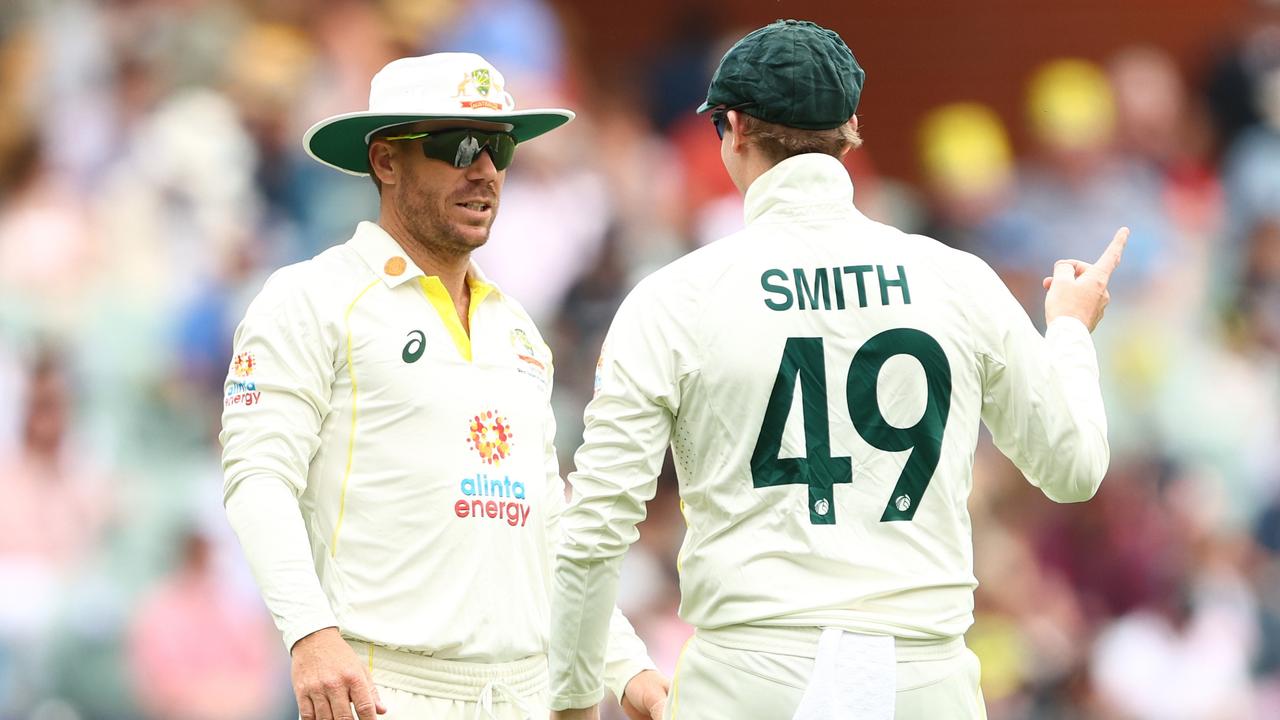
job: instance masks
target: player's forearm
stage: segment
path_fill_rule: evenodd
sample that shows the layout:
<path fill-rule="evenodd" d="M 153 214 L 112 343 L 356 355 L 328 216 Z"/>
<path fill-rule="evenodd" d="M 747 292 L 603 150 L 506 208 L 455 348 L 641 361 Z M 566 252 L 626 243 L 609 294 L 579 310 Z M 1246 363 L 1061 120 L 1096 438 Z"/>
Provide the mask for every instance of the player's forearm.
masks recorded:
<path fill-rule="evenodd" d="M 1051 323 L 1046 333 L 1054 378 L 1059 390 L 1061 419 L 1051 451 L 1045 458 L 1052 463 L 1037 483 L 1047 497 L 1057 502 L 1077 502 L 1089 499 L 1097 492 L 1109 464 L 1106 415 L 1099 384 L 1099 373 L 1094 345 L 1087 329 L 1078 319 L 1061 318 Z"/>
<path fill-rule="evenodd" d="M 610 678 L 610 685 L 619 696 L 629 677 L 620 679 L 615 675 L 641 663 L 616 656 L 634 653 L 634 646 L 621 639 L 611 648 L 611 632 L 621 558 L 586 562 L 559 555 L 555 566 L 551 608 L 552 619 L 549 660 L 551 691 L 551 709 L 583 708 L 600 702 L 604 693 L 604 675 L 607 661 L 614 667 L 615 677 Z M 634 643 L 644 651 L 637 638 Z"/>
<path fill-rule="evenodd" d="M 623 554 L 637 536 L 635 525 L 644 516 L 645 486 L 633 495 L 585 476 L 576 476 L 577 488 L 572 506 L 555 514 L 557 541 L 553 565 L 552 634 L 553 676 L 562 678 L 562 691 L 556 692 L 553 678 L 553 694 L 563 708 L 585 707 L 599 701 L 603 694 L 602 682 L 620 698 L 628 682 L 641 671 L 656 668 L 629 622 L 613 605 Z M 590 455 L 582 454 L 579 460 L 590 467 Z"/>
<path fill-rule="evenodd" d="M 657 481 L 670 433 L 670 416 L 660 408 L 650 406 L 637 412 L 628 401 L 602 394 L 587 407 L 584 443 L 574 458 L 579 470 L 569 475 L 572 497 L 560 520 L 562 532 L 558 555 L 584 563 L 621 557 L 638 537 L 637 524 L 645 519 L 647 502 L 656 495 Z"/>
<path fill-rule="evenodd" d="M 241 480 L 224 499 L 228 518 L 240 541 L 267 605 L 289 649 L 301 638 L 320 629 L 337 625 L 336 618 L 322 589 L 313 564 L 311 548 L 296 497 L 283 480 L 269 476 L 259 476 Z"/>

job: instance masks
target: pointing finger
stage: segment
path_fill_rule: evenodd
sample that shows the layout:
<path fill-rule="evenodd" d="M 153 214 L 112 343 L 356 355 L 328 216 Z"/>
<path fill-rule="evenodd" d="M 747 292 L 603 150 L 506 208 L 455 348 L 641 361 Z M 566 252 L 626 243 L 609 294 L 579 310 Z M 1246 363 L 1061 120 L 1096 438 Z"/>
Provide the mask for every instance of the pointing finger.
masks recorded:
<path fill-rule="evenodd" d="M 1109 277 L 1119 265 L 1130 234 L 1129 228 L 1123 226 L 1116 233 L 1109 245 L 1103 252 L 1095 266 L 1105 277 Z"/>

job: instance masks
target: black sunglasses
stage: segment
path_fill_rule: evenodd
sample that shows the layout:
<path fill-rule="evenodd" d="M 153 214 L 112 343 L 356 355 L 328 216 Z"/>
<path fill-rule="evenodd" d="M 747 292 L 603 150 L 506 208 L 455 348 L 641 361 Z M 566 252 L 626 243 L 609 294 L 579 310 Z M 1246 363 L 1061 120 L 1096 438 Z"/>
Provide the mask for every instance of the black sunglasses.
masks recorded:
<path fill-rule="evenodd" d="M 516 142 L 511 134 L 500 132 L 486 132 L 473 129 L 461 128 L 386 137 L 388 141 L 413 140 L 422 139 L 422 150 L 425 157 L 450 163 L 457 168 L 468 168 L 479 156 L 482 151 L 488 150 L 496 169 L 500 171 L 506 169 L 513 160 Z"/>
<path fill-rule="evenodd" d="M 710 118 L 719 139 L 723 139 L 725 128 L 727 125 L 727 112 L 730 110 L 741 110 L 754 104 L 749 102 L 733 106 L 720 106 L 715 108 L 711 111 Z"/>

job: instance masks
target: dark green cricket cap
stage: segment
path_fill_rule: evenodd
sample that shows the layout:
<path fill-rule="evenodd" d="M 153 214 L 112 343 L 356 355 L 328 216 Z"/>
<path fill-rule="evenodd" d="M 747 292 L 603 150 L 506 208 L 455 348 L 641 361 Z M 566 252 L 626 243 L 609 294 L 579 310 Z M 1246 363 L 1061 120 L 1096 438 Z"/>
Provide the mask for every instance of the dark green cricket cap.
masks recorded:
<path fill-rule="evenodd" d="M 846 123 L 856 111 L 865 75 L 851 51 L 837 33 L 809 21 L 779 20 L 744 36 L 726 53 L 711 80 L 706 100 L 696 111 L 702 113 L 719 106 L 737 108 L 762 120 L 790 127 L 812 130 L 831 129 Z"/>

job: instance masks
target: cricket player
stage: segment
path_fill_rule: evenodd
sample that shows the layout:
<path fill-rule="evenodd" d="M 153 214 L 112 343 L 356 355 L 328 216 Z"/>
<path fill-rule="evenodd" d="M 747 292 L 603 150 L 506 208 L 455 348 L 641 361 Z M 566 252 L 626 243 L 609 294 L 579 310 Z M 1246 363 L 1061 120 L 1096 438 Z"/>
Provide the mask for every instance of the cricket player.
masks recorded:
<path fill-rule="evenodd" d="M 682 617 L 697 629 L 677 665 L 666 712 L 677 720 L 960 719 L 985 718 L 977 661 L 962 639 L 972 620 L 974 577 L 967 501 L 980 420 L 1031 482 L 1055 502 L 1085 501 L 1097 491 L 1109 461 L 1106 424 L 1090 332 L 1100 320 L 1128 232 L 1122 229 L 1097 263 L 1061 260 L 1045 283 L 1047 333 L 1042 337 L 993 270 L 971 255 L 870 220 L 858 212 L 842 155 L 860 143 L 855 112 L 865 74 L 836 32 L 788 19 L 750 33 L 724 55 L 700 111 L 711 112 L 726 170 L 745 197 L 746 228 L 674 262 L 641 282 L 620 307 L 604 344 L 595 399 L 590 403 L 554 578 L 551 671 L 553 718 L 593 717 L 620 564 L 650 501 L 667 446 L 673 450 L 687 532 L 679 557 Z"/>
<path fill-rule="evenodd" d="M 552 356 L 527 314 L 470 261 L 470 253 L 486 242 L 517 145 L 572 120 L 573 112 L 557 109 L 517 110 L 500 73 L 477 54 L 446 53 L 395 60 L 373 77 L 368 110 L 331 117 L 313 126 L 303 138 L 307 152 L 320 162 L 350 174 L 372 174 L 381 196 L 379 222 L 361 222 L 348 242 L 271 276 L 235 334 L 233 359 L 225 388 L 223 430 L 226 510 L 291 654 L 293 686 L 303 720 L 354 718 L 528 719 L 546 717 L 550 574 L 564 497 L 553 444 Z M 608 682 L 633 718 L 658 718 L 668 689 L 625 619 L 616 612 L 608 623 Z"/>

